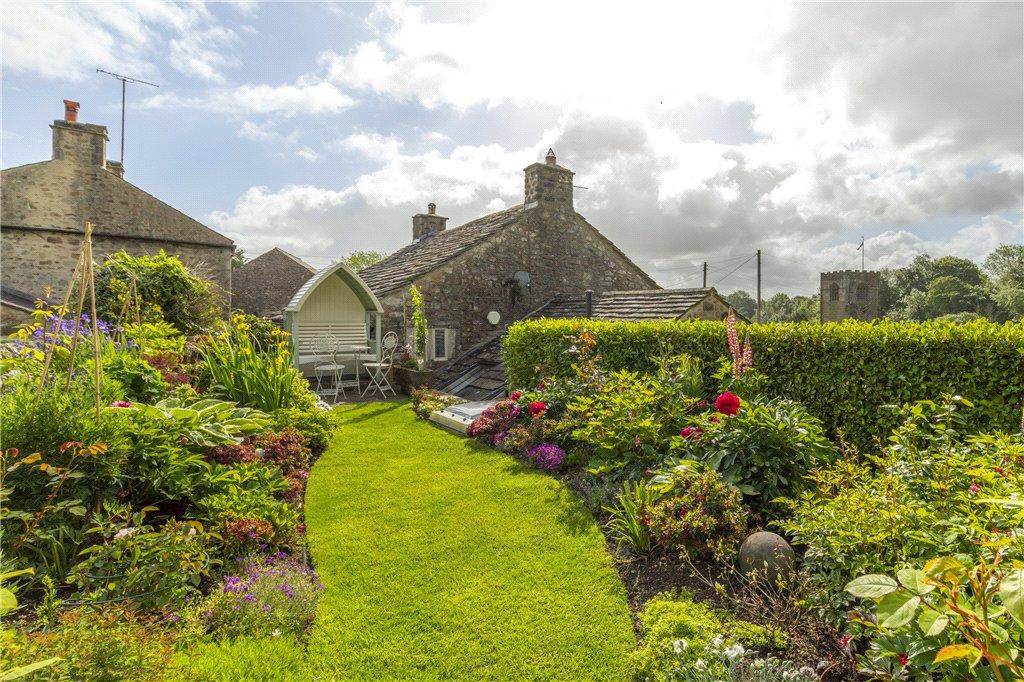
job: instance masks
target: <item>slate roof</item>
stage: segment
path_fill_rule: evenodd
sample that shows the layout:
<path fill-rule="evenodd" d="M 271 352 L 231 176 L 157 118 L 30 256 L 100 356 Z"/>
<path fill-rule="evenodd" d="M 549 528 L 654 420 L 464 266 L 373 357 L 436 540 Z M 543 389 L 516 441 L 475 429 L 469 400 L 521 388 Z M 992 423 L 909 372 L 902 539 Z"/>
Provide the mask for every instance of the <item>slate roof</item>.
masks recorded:
<path fill-rule="evenodd" d="M 34 311 L 36 298 L 24 292 L 5 285 L 0 285 L 0 300 L 4 304 L 19 309 L 27 311 Z"/>
<path fill-rule="evenodd" d="M 523 215 L 524 205 L 518 205 L 479 218 L 460 226 L 431 235 L 397 251 L 381 261 L 360 271 L 359 275 L 377 297 L 402 287 L 420 276 L 432 271 L 490 236 L 515 223 Z"/>
<path fill-rule="evenodd" d="M 680 317 L 716 290 L 712 288 L 692 288 L 631 291 L 612 291 L 594 295 L 591 318 L 602 320 L 645 320 L 674 319 Z M 561 296 L 552 301 L 538 312 L 534 317 L 564 318 L 581 317 L 586 316 L 586 295 Z"/>
<path fill-rule="evenodd" d="M 692 289 L 615 291 L 593 295 L 591 319 L 632 321 L 670 319 L 679 318 L 710 295 L 718 295 L 714 288 L 696 288 Z M 501 355 L 501 333 L 465 352 L 439 371 L 434 383 L 443 391 L 471 400 L 488 400 L 504 395 L 506 380 L 505 368 Z M 586 296 L 582 294 L 557 297 L 524 317 L 524 319 L 551 318 L 574 318 L 586 316 Z"/>
<path fill-rule="evenodd" d="M 285 307 L 299 289 L 316 274 L 317 270 L 297 257 L 279 248 L 275 247 L 235 269 L 232 276 L 232 308 L 271 318 L 281 313 Z"/>

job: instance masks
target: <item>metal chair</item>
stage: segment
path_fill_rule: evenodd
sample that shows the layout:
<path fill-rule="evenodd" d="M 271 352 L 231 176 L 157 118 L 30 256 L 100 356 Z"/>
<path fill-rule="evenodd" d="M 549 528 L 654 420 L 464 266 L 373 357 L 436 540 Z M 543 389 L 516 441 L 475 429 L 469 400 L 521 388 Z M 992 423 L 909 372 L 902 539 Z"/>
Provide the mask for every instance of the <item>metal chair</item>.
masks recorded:
<path fill-rule="evenodd" d="M 394 352 L 398 342 L 398 335 L 394 332 L 389 332 L 381 339 L 381 356 L 379 361 L 363 363 L 363 367 L 367 369 L 370 376 L 368 385 L 361 395 L 365 395 L 375 388 L 381 392 L 382 397 L 386 397 L 389 390 L 393 396 L 396 392 L 387 380 L 387 375 L 392 366 Z"/>
<path fill-rule="evenodd" d="M 315 359 L 313 373 L 317 380 L 316 393 L 323 397 L 322 383 L 325 376 L 331 377 L 334 390 L 333 394 L 335 402 L 337 401 L 339 389 L 343 397 L 348 397 L 341 383 L 341 378 L 346 365 L 337 362 L 337 341 L 329 336 L 320 336 L 314 339 L 313 348 Z"/>

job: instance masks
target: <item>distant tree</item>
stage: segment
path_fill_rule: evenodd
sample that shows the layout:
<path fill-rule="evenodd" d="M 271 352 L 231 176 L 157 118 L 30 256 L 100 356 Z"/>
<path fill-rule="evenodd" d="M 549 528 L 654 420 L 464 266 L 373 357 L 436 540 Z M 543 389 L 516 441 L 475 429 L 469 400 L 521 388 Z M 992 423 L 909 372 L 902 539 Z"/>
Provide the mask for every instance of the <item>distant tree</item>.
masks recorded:
<path fill-rule="evenodd" d="M 985 259 L 984 268 L 992 276 L 992 298 L 1000 316 L 1004 319 L 1024 319 L 1024 245 L 1015 245 L 1005 244 L 998 247 Z"/>
<path fill-rule="evenodd" d="M 780 292 L 763 302 L 762 311 L 762 322 L 783 322 L 816 321 L 820 316 L 819 300 L 817 295 L 810 297 L 799 295 L 792 297 Z"/>
<path fill-rule="evenodd" d="M 344 258 L 344 262 L 353 270 L 357 272 L 382 260 L 385 257 L 380 252 L 365 250 L 367 251 L 353 251 Z"/>
<path fill-rule="evenodd" d="M 750 320 L 754 320 L 756 316 L 756 300 L 747 292 L 743 290 L 738 290 L 722 297 L 734 308 L 736 312 Z"/>
<path fill-rule="evenodd" d="M 984 266 L 997 285 L 1010 285 L 1018 287 L 1024 287 L 1024 245 L 1015 245 L 1005 244 L 998 247 L 985 258 Z"/>
<path fill-rule="evenodd" d="M 932 261 L 931 265 L 930 280 L 943 277 L 954 277 L 970 285 L 978 286 L 986 283 L 986 278 L 980 267 L 974 261 L 954 256 L 945 256 Z"/>

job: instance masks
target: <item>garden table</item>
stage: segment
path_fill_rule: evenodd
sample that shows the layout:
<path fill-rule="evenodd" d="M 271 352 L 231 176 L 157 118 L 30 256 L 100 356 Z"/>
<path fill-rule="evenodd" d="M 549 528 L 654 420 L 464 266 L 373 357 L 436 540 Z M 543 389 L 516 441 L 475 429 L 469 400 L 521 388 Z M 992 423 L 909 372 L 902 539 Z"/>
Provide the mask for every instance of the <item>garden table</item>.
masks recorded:
<path fill-rule="evenodd" d="M 345 387 L 350 387 L 354 386 L 358 392 L 360 389 L 360 364 L 361 356 L 367 353 L 371 348 L 367 345 L 340 345 L 335 350 L 335 358 L 353 358 L 355 365 L 355 369 L 354 380 L 350 380 L 342 382 L 338 385 Z"/>

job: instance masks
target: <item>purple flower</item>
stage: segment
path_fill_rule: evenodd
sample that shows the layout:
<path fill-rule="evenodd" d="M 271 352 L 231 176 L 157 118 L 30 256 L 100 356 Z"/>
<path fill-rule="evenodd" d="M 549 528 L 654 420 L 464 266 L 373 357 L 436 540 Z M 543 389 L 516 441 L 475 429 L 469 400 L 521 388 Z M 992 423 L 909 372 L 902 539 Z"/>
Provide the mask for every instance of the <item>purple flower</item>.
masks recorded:
<path fill-rule="evenodd" d="M 557 445 L 546 443 L 541 443 L 527 450 L 526 457 L 540 468 L 550 471 L 559 467 L 564 460 L 566 452 Z"/>
<path fill-rule="evenodd" d="M 243 596 L 244 600 L 250 603 L 251 603 L 255 601 L 255 596 L 250 593 L 248 593 Z"/>
<path fill-rule="evenodd" d="M 268 614 L 271 610 L 271 606 L 268 604 L 264 604 L 262 607 L 262 611 Z"/>

